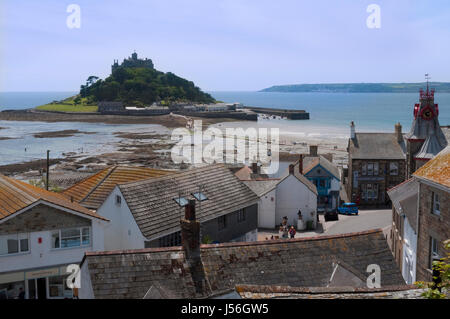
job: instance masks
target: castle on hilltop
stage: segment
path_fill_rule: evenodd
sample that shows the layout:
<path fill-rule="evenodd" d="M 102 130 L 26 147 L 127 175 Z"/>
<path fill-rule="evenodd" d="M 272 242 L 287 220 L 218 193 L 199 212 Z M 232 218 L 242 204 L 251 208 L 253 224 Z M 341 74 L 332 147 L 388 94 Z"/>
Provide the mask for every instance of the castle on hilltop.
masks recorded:
<path fill-rule="evenodd" d="M 118 60 L 114 60 L 114 62 L 112 66 L 111 67 L 111 71 L 114 72 L 117 68 L 122 67 L 130 68 L 137 67 L 142 67 L 149 68 L 153 69 L 154 67 L 152 60 L 147 58 L 143 59 L 138 59 L 138 55 L 135 51 L 131 56 L 126 59 L 124 59 L 122 63 L 119 66 Z"/>

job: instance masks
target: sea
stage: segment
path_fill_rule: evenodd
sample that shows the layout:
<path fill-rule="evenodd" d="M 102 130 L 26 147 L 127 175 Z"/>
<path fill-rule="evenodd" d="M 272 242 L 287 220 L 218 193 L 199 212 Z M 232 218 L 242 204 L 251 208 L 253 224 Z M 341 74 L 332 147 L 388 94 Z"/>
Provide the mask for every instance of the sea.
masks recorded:
<path fill-rule="evenodd" d="M 398 121 L 402 124 L 404 133 L 409 130 L 413 119 L 413 107 L 419 100 L 419 93 L 324 93 L 320 92 L 302 93 L 255 92 L 247 91 L 228 91 L 226 92 L 208 92 L 217 100 L 230 103 L 239 102 L 246 106 L 266 107 L 293 110 L 298 109 L 304 110 L 310 113 L 310 119 L 293 121 L 280 119 L 266 120 L 271 127 L 276 126 L 285 130 L 303 132 L 313 132 L 319 137 L 337 137 L 346 138 L 349 134 L 349 122 L 354 121 L 358 132 L 394 132 L 394 126 Z M 121 131 L 143 131 L 150 129 L 149 125 L 128 124 L 118 125 L 91 123 L 80 123 L 66 122 L 56 123 L 0 121 L 0 165 L 28 161 L 45 157 L 47 148 L 52 150 L 52 157 L 58 158 L 68 152 L 85 152 L 94 154 L 112 150 L 114 144 L 117 140 L 113 133 Z M 17 110 L 31 108 L 74 95 L 77 92 L 0 92 L 0 111 L 7 110 Z M 435 102 L 439 104 L 439 120 L 441 125 L 450 125 L 450 93 L 435 93 Z M 76 129 L 82 132 L 95 132 L 99 134 L 78 134 L 69 138 L 33 138 L 34 133 L 64 130 Z M 98 140 L 103 141 L 100 147 Z"/>

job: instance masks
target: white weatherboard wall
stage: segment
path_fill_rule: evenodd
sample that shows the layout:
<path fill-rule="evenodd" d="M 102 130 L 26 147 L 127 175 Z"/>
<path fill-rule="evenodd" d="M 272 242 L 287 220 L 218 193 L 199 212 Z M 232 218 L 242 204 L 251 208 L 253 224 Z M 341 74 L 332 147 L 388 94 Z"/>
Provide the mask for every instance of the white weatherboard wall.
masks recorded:
<path fill-rule="evenodd" d="M 106 225 L 104 230 L 105 250 L 142 249 L 140 248 L 145 248 L 145 242 L 146 238 L 144 237 L 135 221 L 133 216 L 119 188 L 116 186 L 99 209 L 97 210 L 97 214 L 110 220 L 110 222 Z M 121 196 L 121 202 L 119 205 L 116 201 L 116 196 Z"/>
<path fill-rule="evenodd" d="M 416 265 L 417 243 L 417 236 L 414 230 L 409 223 L 408 219 L 404 217 L 404 227 L 403 231 L 404 233 L 403 256 L 402 264 L 403 266 L 402 273 L 403 277 L 408 284 L 413 284 L 416 280 Z"/>
<path fill-rule="evenodd" d="M 276 187 L 273 190 L 261 196 L 258 202 L 258 228 L 274 228 L 276 224 L 275 220 L 276 202 Z"/>
<path fill-rule="evenodd" d="M 65 264 L 80 263 L 85 253 L 89 251 L 100 251 L 104 250 L 104 238 L 103 229 L 105 222 L 93 218 L 91 225 L 91 245 L 87 246 L 71 248 L 62 248 L 56 249 L 52 248 L 51 231 L 42 231 L 29 233 L 29 252 L 10 255 L 4 255 L 0 256 L 0 273 L 4 272 L 31 269 Z M 41 237 L 42 242 L 38 243 Z"/>
<path fill-rule="evenodd" d="M 317 210 L 317 196 L 305 185 L 293 175 L 290 175 L 279 183 L 276 190 L 276 205 L 275 224 L 278 225 L 281 223 L 284 216 L 288 216 L 288 224 L 293 225 L 296 227 L 298 218 L 298 210 L 301 210 L 304 222 L 310 221 L 311 219 L 316 226 Z"/>

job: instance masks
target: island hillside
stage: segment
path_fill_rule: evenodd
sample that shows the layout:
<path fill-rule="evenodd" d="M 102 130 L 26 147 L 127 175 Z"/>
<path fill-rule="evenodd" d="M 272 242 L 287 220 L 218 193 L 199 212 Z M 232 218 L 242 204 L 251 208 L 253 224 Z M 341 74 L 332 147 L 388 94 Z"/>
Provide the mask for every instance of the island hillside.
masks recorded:
<path fill-rule="evenodd" d="M 81 85 L 79 94 L 61 101 L 54 101 L 48 104 L 37 107 L 37 110 L 71 112 L 96 112 L 98 102 L 103 101 L 113 101 L 122 102 L 126 105 L 138 106 L 148 106 L 154 103 L 165 105 L 182 102 L 201 103 L 215 103 L 216 101 L 211 95 L 200 90 L 193 82 L 180 77 L 170 72 L 165 73 L 155 69 L 152 60 L 148 59 L 139 59 L 136 52 L 120 64 L 115 60 L 111 68 L 111 74 L 103 80 L 96 76 L 89 76 L 85 84 Z"/>
<path fill-rule="evenodd" d="M 415 93 L 424 88 L 428 84 L 424 83 L 345 83 L 341 84 L 305 84 L 283 85 L 273 86 L 262 90 L 259 92 L 320 92 L 343 93 Z M 450 83 L 446 82 L 430 82 L 429 85 L 439 93 L 450 93 Z"/>

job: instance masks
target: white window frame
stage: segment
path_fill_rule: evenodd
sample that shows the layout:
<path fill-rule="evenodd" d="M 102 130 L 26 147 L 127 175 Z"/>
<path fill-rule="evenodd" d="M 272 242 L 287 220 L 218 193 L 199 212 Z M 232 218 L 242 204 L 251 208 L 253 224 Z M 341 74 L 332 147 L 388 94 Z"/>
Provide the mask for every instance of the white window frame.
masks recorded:
<path fill-rule="evenodd" d="M 432 192 L 432 210 L 433 214 L 440 216 L 440 201 L 439 194 L 434 192 Z"/>
<path fill-rule="evenodd" d="M 389 165 L 389 175 L 394 176 L 398 176 L 399 174 L 399 163 L 397 162 L 390 162 Z M 395 168 L 392 167 L 395 165 Z"/>
<path fill-rule="evenodd" d="M 92 228 L 89 226 L 84 226 L 80 227 L 76 227 L 66 228 L 50 231 L 50 235 L 51 249 L 53 250 L 70 249 L 74 249 L 86 247 L 90 247 L 92 244 Z M 62 237 L 61 235 L 62 231 L 67 230 L 71 230 L 74 229 L 78 229 L 79 231 L 80 245 L 76 246 L 66 247 L 61 247 L 61 241 Z M 83 229 L 88 229 L 89 231 L 89 243 L 87 244 L 83 244 Z M 54 247 L 53 236 L 54 232 L 60 232 L 58 233 L 59 243 L 59 247 Z"/>
<path fill-rule="evenodd" d="M 11 253 L 7 252 L 3 254 L 0 254 L 0 256 L 12 256 L 17 255 L 26 254 L 30 253 L 30 238 L 29 233 L 16 233 L 12 234 L 4 235 L 0 236 L 0 241 L 11 239 L 13 239 L 9 237 L 16 236 L 17 243 L 18 247 L 18 251 L 16 252 Z M 27 242 L 28 249 L 24 251 L 22 251 L 22 247 L 21 240 L 25 240 L 26 238 Z"/>
<path fill-rule="evenodd" d="M 435 259 L 439 259 L 440 257 L 438 252 L 439 248 L 439 243 L 438 239 L 434 238 L 435 237 L 430 236 L 430 252 L 429 256 L 430 260 L 430 269 L 433 269 L 433 260 Z"/>

